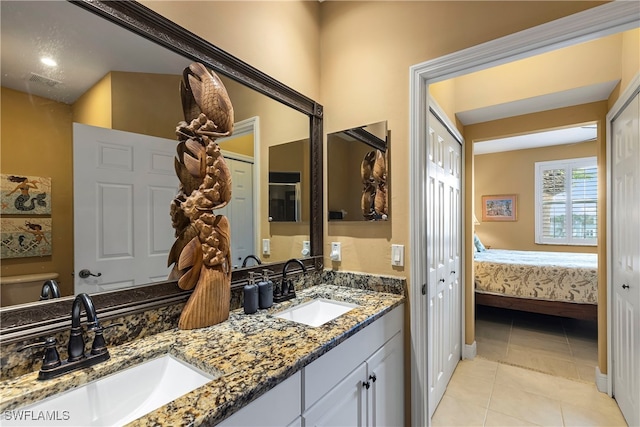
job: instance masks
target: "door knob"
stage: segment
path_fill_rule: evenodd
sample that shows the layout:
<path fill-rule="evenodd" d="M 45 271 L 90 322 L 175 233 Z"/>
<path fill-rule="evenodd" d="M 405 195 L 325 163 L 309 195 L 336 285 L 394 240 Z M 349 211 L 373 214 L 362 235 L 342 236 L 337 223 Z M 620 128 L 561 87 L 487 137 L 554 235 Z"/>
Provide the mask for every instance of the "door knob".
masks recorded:
<path fill-rule="evenodd" d="M 79 277 L 85 279 L 91 276 L 96 277 L 100 277 L 101 275 L 100 271 L 96 274 L 91 273 L 91 271 L 87 269 L 83 269 L 78 273 L 79 275 Z"/>
<path fill-rule="evenodd" d="M 622 287 L 624 289 L 629 289 L 630 287 L 629 285 L 623 284 Z"/>

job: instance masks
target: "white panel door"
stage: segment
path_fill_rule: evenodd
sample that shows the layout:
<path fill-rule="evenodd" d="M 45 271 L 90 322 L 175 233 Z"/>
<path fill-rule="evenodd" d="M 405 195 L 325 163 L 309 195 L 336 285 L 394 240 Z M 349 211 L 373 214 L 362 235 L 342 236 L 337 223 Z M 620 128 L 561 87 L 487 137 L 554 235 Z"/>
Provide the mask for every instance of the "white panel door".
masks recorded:
<path fill-rule="evenodd" d="M 179 183 L 173 167 L 177 141 L 74 123 L 74 254 L 75 292 L 98 292 L 149 283 L 166 279 L 170 270 L 167 266 L 167 257 L 174 240 L 169 212 L 171 200 L 177 195 Z M 84 268 L 100 277 L 79 278 L 79 273 Z"/>
<path fill-rule="evenodd" d="M 632 101 L 612 123 L 612 147 L 611 151 L 612 179 L 611 213 L 612 237 L 612 290 L 613 302 L 612 306 L 613 334 L 613 390 L 614 396 L 629 426 L 640 426 L 640 216 L 640 99 L 637 93 Z"/>
<path fill-rule="evenodd" d="M 233 267 L 240 267 L 244 258 L 248 255 L 257 255 L 255 243 L 254 215 L 258 215 L 254 210 L 253 179 L 253 159 L 233 158 L 234 153 L 225 153 L 225 160 L 232 176 L 232 201 L 222 209 L 216 211 L 216 214 L 220 214 L 225 215 L 229 219 L 231 231 L 231 259 Z"/>
<path fill-rule="evenodd" d="M 457 141 L 432 113 L 429 113 L 429 128 L 427 154 L 427 211 L 424 216 L 427 223 L 427 254 L 428 276 L 427 296 L 428 300 L 428 348 L 429 410 L 432 415 L 444 393 L 447 385 L 461 356 L 461 284 L 460 280 L 461 254 L 461 146 Z"/>

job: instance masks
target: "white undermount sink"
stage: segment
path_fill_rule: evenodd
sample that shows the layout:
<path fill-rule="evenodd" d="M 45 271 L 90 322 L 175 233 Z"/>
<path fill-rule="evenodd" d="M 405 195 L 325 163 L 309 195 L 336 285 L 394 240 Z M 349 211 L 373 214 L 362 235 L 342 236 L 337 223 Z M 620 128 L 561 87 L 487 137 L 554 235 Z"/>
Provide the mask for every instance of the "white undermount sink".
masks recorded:
<path fill-rule="evenodd" d="M 127 369 L 31 405 L 12 411 L 5 411 L 2 415 L 2 425 L 58 426 L 98 426 L 123 425 L 144 415 L 211 381 L 215 377 L 169 355 L 165 355 L 158 358 Z M 30 417 L 21 421 L 16 420 L 17 416 Z M 50 418 L 36 418 L 37 416 Z"/>
<path fill-rule="evenodd" d="M 359 306 L 355 304 L 326 299 L 314 299 L 314 300 L 292 307 L 275 314 L 275 317 L 301 323 L 314 327 L 322 325 Z"/>

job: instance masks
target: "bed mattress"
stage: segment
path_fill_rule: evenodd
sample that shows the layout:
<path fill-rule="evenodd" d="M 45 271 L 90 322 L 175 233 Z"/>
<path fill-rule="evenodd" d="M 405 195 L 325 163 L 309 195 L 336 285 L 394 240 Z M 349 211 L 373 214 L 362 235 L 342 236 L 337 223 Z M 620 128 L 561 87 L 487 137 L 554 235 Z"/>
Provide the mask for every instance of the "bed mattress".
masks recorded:
<path fill-rule="evenodd" d="M 474 271 L 476 292 L 491 294 L 552 301 L 560 301 L 587 304 L 597 304 L 597 254 L 554 252 L 522 251 L 491 249 L 481 252 L 476 252 L 474 259 Z"/>

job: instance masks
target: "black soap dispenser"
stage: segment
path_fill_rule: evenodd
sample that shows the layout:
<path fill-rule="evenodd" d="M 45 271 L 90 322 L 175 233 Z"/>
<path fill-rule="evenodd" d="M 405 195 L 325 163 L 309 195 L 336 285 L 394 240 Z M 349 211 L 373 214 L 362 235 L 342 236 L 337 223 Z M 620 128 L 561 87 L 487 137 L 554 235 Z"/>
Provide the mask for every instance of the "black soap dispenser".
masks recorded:
<path fill-rule="evenodd" d="M 262 281 L 258 283 L 259 303 L 259 308 L 262 309 L 270 308 L 273 304 L 273 282 L 269 278 L 269 274 L 270 270 L 266 269 L 263 272 L 263 276 Z"/>
<path fill-rule="evenodd" d="M 245 314 L 253 314 L 258 310 L 259 300 L 258 286 L 255 284 L 254 273 L 250 271 L 249 276 L 249 280 L 248 284 L 244 286 L 244 310 Z"/>

